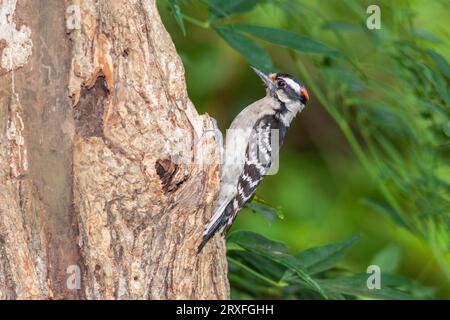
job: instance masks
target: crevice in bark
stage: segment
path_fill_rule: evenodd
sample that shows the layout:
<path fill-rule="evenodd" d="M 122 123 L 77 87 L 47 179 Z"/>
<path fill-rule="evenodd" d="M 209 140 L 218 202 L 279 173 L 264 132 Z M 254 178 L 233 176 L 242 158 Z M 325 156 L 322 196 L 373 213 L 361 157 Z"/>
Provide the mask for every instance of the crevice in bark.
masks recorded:
<path fill-rule="evenodd" d="M 105 109 L 105 105 L 108 103 L 109 91 L 104 76 L 99 76 L 93 86 L 89 88 L 84 86 L 81 90 L 79 101 L 73 111 L 75 127 L 75 133 L 83 138 L 96 137 L 104 137 L 103 130 L 103 121 Z"/>
<path fill-rule="evenodd" d="M 17 297 L 16 290 L 16 286 L 14 281 L 10 273 L 11 267 L 6 250 L 5 246 L 7 245 L 4 238 L 0 232 L 0 256 L 4 258 L 0 260 L 0 276 L 1 280 L 2 290 L 1 296 L 5 299 L 16 299 Z"/>
<path fill-rule="evenodd" d="M 5 40 L 1 39 L 0 40 L 0 57 L 3 52 L 3 51 L 7 46 L 7 44 Z M 1 77 L 7 74 L 8 71 L 2 68 L 0 64 L 0 77 Z"/>
<path fill-rule="evenodd" d="M 189 174 L 184 174 L 186 175 L 181 174 L 181 177 L 178 177 L 180 172 L 180 166 L 168 159 L 158 160 L 157 159 L 155 167 L 157 174 L 161 180 L 162 186 L 165 193 L 176 191 L 183 183 L 189 179 Z"/>

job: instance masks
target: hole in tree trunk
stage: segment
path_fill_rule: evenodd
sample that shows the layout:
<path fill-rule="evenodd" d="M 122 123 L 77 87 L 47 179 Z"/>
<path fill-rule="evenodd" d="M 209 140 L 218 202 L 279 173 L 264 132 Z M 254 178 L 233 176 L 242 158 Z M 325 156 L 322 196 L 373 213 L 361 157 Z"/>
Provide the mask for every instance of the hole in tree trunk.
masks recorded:
<path fill-rule="evenodd" d="M 156 172 L 161 180 L 162 185 L 165 192 L 171 192 L 177 190 L 180 186 L 187 178 L 183 176 L 179 178 L 179 165 L 172 162 L 172 161 L 168 159 L 160 160 L 156 161 L 155 168 Z"/>

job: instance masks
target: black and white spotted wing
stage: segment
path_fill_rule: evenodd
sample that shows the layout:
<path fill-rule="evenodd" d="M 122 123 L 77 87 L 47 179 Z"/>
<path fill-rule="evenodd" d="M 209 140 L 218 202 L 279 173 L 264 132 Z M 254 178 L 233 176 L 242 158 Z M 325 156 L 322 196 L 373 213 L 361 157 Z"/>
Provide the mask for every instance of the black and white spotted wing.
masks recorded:
<path fill-rule="evenodd" d="M 252 196 L 255 192 L 258 186 L 264 177 L 269 171 L 273 161 L 278 157 L 280 146 L 286 133 L 286 129 L 278 118 L 269 114 L 256 123 L 251 133 L 248 145 L 246 151 L 246 155 L 243 173 L 239 178 L 237 186 L 237 195 L 231 202 L 233 210 L 230 210 L 231 217 L 228 217 L 224 231 L 231 226 L 238 212 Z"/>
<path fill-rule="evenodd" d="M 252 196 L 260 183 L 269 170 L 273 161 L 278 155 L 279 149 L 284 139 L 287 129 L 276 115 L 267 115 L 259 120 L 254 126 L 249 138 L 246 150 L 244 166 L 242 173 L 239 178 L 236 186 L 237 190 L 236 196 L 229 202 L 225 205 L 219 216 L 210 224 L 197 250 L 199 253 L 216 231 L 221 230 L 223 234 L 230 228 L 239 211 Z"/>

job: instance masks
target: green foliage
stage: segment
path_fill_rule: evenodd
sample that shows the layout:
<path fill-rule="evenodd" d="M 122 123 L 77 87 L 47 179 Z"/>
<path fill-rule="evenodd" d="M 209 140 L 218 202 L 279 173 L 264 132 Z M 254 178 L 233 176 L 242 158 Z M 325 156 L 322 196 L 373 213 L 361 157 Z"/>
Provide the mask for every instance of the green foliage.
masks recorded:
<path fill-rule="evenodd" d="M 235 32 L 234 28 L 228 27 L 218 26 L 213 28 L 228 44 L 247 58 L 250 63 L 259 68 L 266 71 L 269 71 L 273 69 L 272 62 L 270 55 L 262 48 L 254 42 L 240 33 Z"/>
<path fill-rule="evenodd" d="M 360 274 L 344 277 L 339 277 L 321 280 L 317 281 L 325 290 L 333 292 L 338 292 L 341 296 L 350 295 L 348 296 L 378 299 L 407 300 L 414 299 L 428 299 L 434 296 L 434 290 L 427 288 L 421 286 L 414 281 L 385 273 L 381 273 L 382 285 L 381 289 L 368 289 L 367 284 L 367 280 L 368 274 Z"/>
<path fill-rule="evenodd" d="M 390 244 L 377 253 L 372 260 L 371 264 L 379 266 L 381 270 L 391 273 L 395 273 L 398 269 L 400 264 L 401 258 L 401 249 L 398 245 L 394 244 Z"/>
<path fill-rule="evenodd" d="M 276 210 L 268 206 L 260 204 L 261 203 L 248 202 L 245 206 L 245 207 L 250 209 L 254 212 L 259 213 L 265 217 L 268 221 L 273 222 L 278 217 L 282 218 L 278 214 Z"/>
<path fill-rule="evenodd" d="M 327 270 L 335 266 L 342 258 L 347 250 L 352 246 L 358 241 L 358 237 L 352 237 L 352 238 L 337 243 L 309 249 L 303 251 L 296 255 L 296 257 L 299 261 L 303 261 L 303 265 L 307 270 L 309 274 L 314 274 L 322 272 Z"/>
<path fill-rule="evenodd" d="M 367 282 L 369 274 L 350 274 L 335 267 L 348 250 L 359 238 L 355 237 L 336 243 L 305 250 L 295 255 L 289 254 L 288 249 L 283 243 L 270 240 L 257 233 L 245 231 L 232 232 L 228 237 L 228 257 L 230 265 L 230 280 L 235 289 L 233 293 L 236 297 L 244 297 L 251 295 L 260 297 L 324 299 L 366 298 L 389 299 L 402 299 L 429 298 L 433 293 L 430 289 L 422 287 L 413 281 L 386 273 L 381 274 L 382 284 L 381 289 L 368 289 Z"/>
<path fill-rule="evenodd" d="M 344 251 L 356 240 L 349 240 L 325 247 L 336 253 L 328 255 L 320 246 L 291 256 L 285 245 L 249 234 L 229 234 L 230 277 L 234 296 L 242 298 L 280 297 L 289 298 L 431 298 L 435 292 L 420 285 L 418 281 L 438 287 L 438 297 L 450 298 L 450 96 L 449 85 L 450 77 L 448 32 L 437 26 L 446 24 L 445 3 L 428 3 L 379 1 L 382 14 L 381 30 L 369 30 L 365 27 L 366 5 L 363 1 L 352 0 L 321 2 L 292 0 L 252 1 L 202 0 L 203 13 L 197 6 L 191 10 L 196 17 L 185 16 L 185 20 L 200 28 L 212 38 L 217 35 L 252 64 L 268 71 L 277 69 L 297 74 L 309 91 L 311 106 L 325 109 L 352 151 L 352 155 L 344 155 L 343 165 L 323 139 L 330 123 L 322 124 L 313 131 L 316 155 L 307 165 L 315 170 L 315 177 L 331 176 L 312 192 L 302 184 L 302 194 L 287 183 L 264 182 L 259 191 L 268 183 L 272 186 L 263 196 L 271 201 L 281 194 L 297 203 L 280 203 L 290 206 L 280 238 L 296 239 L 296 245 L 303 248 L 306 228 L 305 216 L 326 217 L 308 233 L 318 235 L 307 239 L 321 243 L 323 239 L 350 233 L 344 225 L 328 227 L 331 219 L 336 223 L 345 218 L 364 233 L 362 243 L 355 246 L 365 264 L 344 257 Z M 381 265 L 386 286 L 382 291 L 368 290 L 365 284 L 366 275 L 361 267 L 371 263 Z M 303 173 L 289 181 L 308 178 L 309 172 L 299 171 L 297 162 L 285 157 L 280 168 L 286 172 Z M 276 216 L 269 208 L 252 201 L 247 207 L 272 219 Z M 341 260 L 354 262 L 355 274 L 344 274 L 334 266 Z M 361 179 L 354 185 L 341 185 L 341 179 L 361 169 Z M 314 212 L 303 213 L 298 210 L 306 200 L 316 204 Z M 223 85 L 232 82 L 242 92 L 242 85 L 235 74 L 232 79 L 225 76 Z M 290 234 L 301 227 L 304 232 L 296 238 Z M 314 256 L 319 262 L 308 266 L 309 257 Z M 328 139 L 339 142 L 340 136 L 336 134 Z M 307 158 L 303 149 L 297 160 Z M 325 262 L 319 259 L 318 251 L 326 256 Z M 377 241 L 377 246 L 370 246 L 369 241 Z M 350 207 L 353 213 L 343 217 Z M 283 189 L 277 193 L 273 185 Z M 194 5 L 189 1 L 186 10 Z M 334 205 L 325 206 L 324 200 Z M 320 212 L 327 207 L 331 212 Z M 209 67 L 207 76 L 213 72 Z"/>
<path fill-rule="evenodd" d="M 343 57 L 342 53 L 338 50 L 330 47 L 305 35 L 300 34 L 284 30 L 266 27 L 250 25 L 235 25 L 233 29 L 239 31 L 250 34 L 254 36 L 265 40 L 274 44 L 283 46 L 297 50 L 300 52 L 318 54 L 331 57 Z"/>
<path fill-rule="evenodd" d="M 225 18 L 231 15 L 248 11 L 254 8 L 257 4 L 262 3 L 268 0 L 209 0 L 209 19 L 214 20 L 212 19 Z"/>
<path fill-rule="evenodd" d="M 247 208 L 251 210 L 256 213 L 258 213 L 265 217 L 267 221 L 272 222 L 276 220 L 277 218 L 282 219 L 284 219 L 284 216 L 283 211 L 281 207 L 276 208 L 269 204 L 267 201 L 256 195 L 253 195 L 251 199 L 245 204 L 245 208 Z"/>
<path fill-rule="evenodd" d="M 385 214 L 390 218 L 397 224 L 402 227 L 411 231 L 412 231 L 410 227 L 400 215 L 399 213 L 383 201 L 379 201 L 372 199 L 364 199 L 363 201 L 366 205 L 371 207 L 377 211 L 381 213 Z"/>

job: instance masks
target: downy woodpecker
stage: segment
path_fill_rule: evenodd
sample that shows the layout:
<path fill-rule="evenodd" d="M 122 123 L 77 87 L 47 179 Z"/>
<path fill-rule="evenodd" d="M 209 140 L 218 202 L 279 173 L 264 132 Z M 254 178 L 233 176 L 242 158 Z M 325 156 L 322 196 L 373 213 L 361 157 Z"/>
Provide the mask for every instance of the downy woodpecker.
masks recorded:
<path fill-rule="evenodd" d="M 211 237 L 220 229 L 223 235 L 231 226 L 239 211 L 254 193 L 257 187 L 269 170 L 274 159 L 278 157 L 279 148 L 284 140 L 286 132 L 295 116 L 304 109 L 305 105 L 309 98 L 308 93 L 304 85 L 291 75 L 284 73 L 277 73 L 267 74 L 257 69 L 252 67 L 255 72 L 263 81 L 267 88 L 267 93 L 265 97 L 251 104 L 238 114 L 227 131 L 224 162 L 222 168 L 220 190 L 215 207 L 214 214 L 205 228 L 203 239 L 198 248 L 197 253 L 201 251 Z"/>

